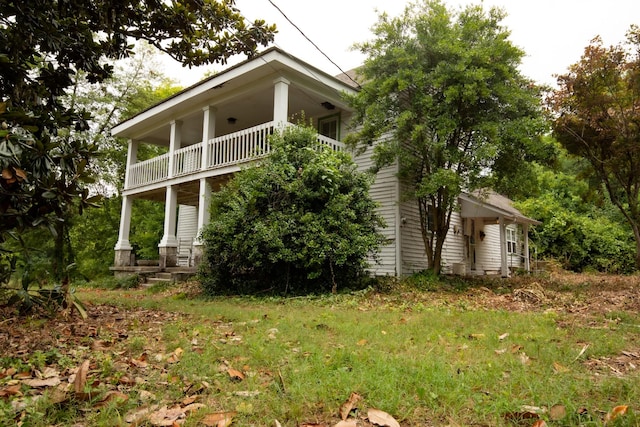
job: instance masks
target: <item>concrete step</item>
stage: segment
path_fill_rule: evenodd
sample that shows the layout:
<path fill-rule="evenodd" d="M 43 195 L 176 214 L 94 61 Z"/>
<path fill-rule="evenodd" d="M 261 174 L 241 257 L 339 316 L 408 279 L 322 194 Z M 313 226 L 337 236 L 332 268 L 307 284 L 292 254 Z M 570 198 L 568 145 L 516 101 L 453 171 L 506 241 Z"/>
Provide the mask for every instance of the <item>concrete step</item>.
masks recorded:
<path fill-rule="evenodd" d="M 152 286 L 158 284 L 168 284 L 173 283 L 173 279 L 169 278 L 149 277 L 146 282 L 147 287 L 148 286 Z"/>
<path fill-rule="evenodd" d="M 170 272 L 159 272 L 154 275 L 155 279 L 156 278 L 162 279 L 173 280 L 173 274 Z"/>

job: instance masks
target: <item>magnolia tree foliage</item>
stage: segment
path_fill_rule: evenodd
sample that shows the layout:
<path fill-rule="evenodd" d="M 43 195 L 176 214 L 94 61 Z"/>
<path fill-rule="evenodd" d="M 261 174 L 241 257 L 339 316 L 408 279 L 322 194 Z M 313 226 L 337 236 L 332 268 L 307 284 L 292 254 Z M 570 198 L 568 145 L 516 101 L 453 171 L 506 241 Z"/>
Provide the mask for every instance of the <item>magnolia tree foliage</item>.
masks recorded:
<path fill-rule="evenodd" d="M 628 31 L 626 43 L 608 47 L 603 46 L 601 38 L 596 38 L 586 47 L 580 60 L 569 68 L 569 72 L 558 77 L 559 87 L 550 98 L 549 103 L 556 116 L 553 126 L 554 134 L 569 152 L 587 160 L 600 185 L 604 186 L 611 201 L 620 211 L 630 226 L 635 240 L 636 250 L 635 267 L 640 268 L 640 28 L 634 26 Z"/>
<path fill-rule="evenodd" d="M 259 21 L 247 26 L 232 0 L 211 1 L 111 0 L 44 0 L 40 1 L 2 1 L 0 5 L 0 196 L 0 235 L 24 227 L 37 225 L 46 219 L 63 220 L 65 207 L 78 200 L 81 208 L 91 201 L 85 185 L 92 179 L 87 167 L 96 153 L 96 146 L 76 131 L 89 130 L 90 112 L 66 105 L 64 96 L 74 84 L 75 75 L 82 73 L 90 83 L 100 83 L 112 75 L 113 67 L 108 60 L 124 58 L 132 54 L 131 40 L 145 40 L 187 66 L 226 61 L 229 56 L 239 53 L 252 55 L 258 46 L 272 41 L 275 28 Z"/>
<path fill-rule="evenodd" d="M 318 144 L 316 132 L 310 128 L 288 128 L 281 134 L 274 135 L 271 141 L 272 151 L 267 159 L 237 175 L 221 191 L 214 194 L 211 210 L 211 223 L 204 229 L 205 257 L 202 282 L 207 293 L 247 293 L 266 290 L 283 293 L 320 292 L 351 284 L 362 275 L 367 264 L 367 257 L 374 256 L 384 239 L 377 229 L 383 226 L 382 219 L 375 213 L 375 204 L 368 194 L 371 177 L 356 170 L 356 166 L 347 154 L 333 151 Z"/>
<path fill-rule="evenodd" d="M 540 143 L 539 136 L 544 128 L 537 89 L 517 71 L 524 53 L 509 41 L 509 32 L 500 24 L 505 14 L 498 9 L 485 10 L 480 6 L 470 6 L 456 13 L 449 11 L 440 1 L 422 1 L 410 5 L 400 17 L 392 18 L 383 13 L 373 28 L 375 39 L 356 46 L 368 57 L 359 72 L 364 83 L 361 91 L 350 100 L 355 112 L 354 122 L 357 131 L 349 136 L 348 143 L 361 146 L 370 145 L 377 141 L 375 152 L 379 167 L 399 162 L 399 177 L 405 181 L 404 198 L 416 201 L 419 207 L 424 244 L 430 268 L 439 273 L 442 249 L 459 192 L 500 182 L 502 190 L 511 191 L 526 182 L 532 171 L 528 162 L 547 157 L 550 151 Z"/>

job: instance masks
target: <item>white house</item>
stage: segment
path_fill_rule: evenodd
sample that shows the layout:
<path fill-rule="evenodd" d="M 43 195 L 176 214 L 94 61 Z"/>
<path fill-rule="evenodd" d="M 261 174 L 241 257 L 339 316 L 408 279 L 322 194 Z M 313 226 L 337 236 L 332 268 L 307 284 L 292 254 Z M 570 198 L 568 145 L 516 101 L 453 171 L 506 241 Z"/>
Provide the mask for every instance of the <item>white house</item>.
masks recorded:
<path fill-rule="evenodd" d="M 202 244 L 198 239 L 198 232 L 209 220 L 208 208 L 211 192 L 217 190 L 247 163 L 269 153 L 268 135 L 280 128 L 303 119 L 317 127 L 319 141 L 337 150 L 346 149 L 340 141 L 346 133 L 352 113 L 342 96 L 343 92 L 354 93 L 357 86 L 345 76 L 334 77 L 277 48 L 270 48 L 262 53 L 190 87 L 114 127 L 113 135 L 129 139 L 119 236 L 115 249 L 115 272 L 137 271 L 129 239 L 132 204 L 140 198 L 165 202 L 164 235 L 159 245 L 159 266 L 146 268 L 161 270 L 180 265 L 190 266 L 198 263 L 202 255 Z M 444 247 L 442 271 L 461 274 L 509 274 L 510 268 L 529 268 L 527 227 L 537 221 L 525 217 L 512 207 L 508 199 L 492 193 L 483 194 L 462 194 Z M 387 223 L 384 233 L 390 241 L 381 251 L 379 263 L 371 265 L 371 272 L 380 275 L 404 275 L 427 268 L 419 223 L 417 204 L 400 200 L 400 186 L 394 166 L 379 171 L 370 193 L 379 204 L 379 211 Z M 140 144 L 151 144 L 167 147 L 168 153 L 146 161 L 137 161 L 137 151 Z M 361 169 L 371 167 L 370 151 L 354 158 Z"/>

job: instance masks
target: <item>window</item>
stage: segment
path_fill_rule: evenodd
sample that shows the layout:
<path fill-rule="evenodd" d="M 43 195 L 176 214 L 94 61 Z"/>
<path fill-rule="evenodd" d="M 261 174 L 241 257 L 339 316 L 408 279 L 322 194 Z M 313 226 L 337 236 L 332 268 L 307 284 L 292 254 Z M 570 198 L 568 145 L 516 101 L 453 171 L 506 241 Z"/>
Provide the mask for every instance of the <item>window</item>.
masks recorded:
<path fill-rule="evenodd" d="M 513 229 L 507 228 L 506 230 L 507 252 L 507 253 L 512 254 L 516 254 L 517 252 L 517 234 L 515 229 Z"/>
<path fill-rule="evenodd" d="M 339 140 L 339 133 L 340 117 L 338 113 L 333 115 L 329 116 L 318 119 L 318 133 L 327 137 L 335 140 Z"/>

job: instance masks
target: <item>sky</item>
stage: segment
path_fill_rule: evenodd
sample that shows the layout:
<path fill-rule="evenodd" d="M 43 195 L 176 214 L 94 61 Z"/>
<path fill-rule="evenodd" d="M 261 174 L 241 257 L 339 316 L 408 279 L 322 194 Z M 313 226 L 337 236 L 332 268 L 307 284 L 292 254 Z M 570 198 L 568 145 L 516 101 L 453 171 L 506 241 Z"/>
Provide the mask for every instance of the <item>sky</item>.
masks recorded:
<path fill-rule="evenodd" d="M 507 15 L 502 24 L 511 31 L 511 41 L 525 52 L 521 68 L 523 74 L 539 83 L 553 85 L 556 80 L 554 75 L 565 73 L 570 65 L 579 60 L 585 48 L 596 35 L 601 36 L 605 45 L 613 45 L 624 41 L 625 35 L 631 24 L 640 24 L 640 0 L 485 0 L 481 3 L 487 8 L 496 6 L 504 9 Z M 332 75 L 354 68 L 361 64 L 364 58 L 360 53 L 352 49 L 353 44 L 372 39 L 371 27 L 377 22 L 378 12 L 385 12 L 392 16 L 400 16 L 409 0 L 325 0 L 313 2 L 297 0 L 236 0 L 236 5 L 247 20 L 263 19 L 278 26 L 274 45 Z M 182 85 L 189 85 L 198 81 L 206 71 L 221 70 L 221 66 L 202 67 L 190 70 L 182 68 L 177 62 L 169 60 L 165 62 L 165 72 Z M 481 0 L 444 0 L 445 4 L 453 11 L 470 4 L 479 4 Z M 330 61 L 321 53 L 270 3 L 278 6 L 295 25 L 332 60 Z M 234 62 L 244 59 L 239 57 Z"/>

